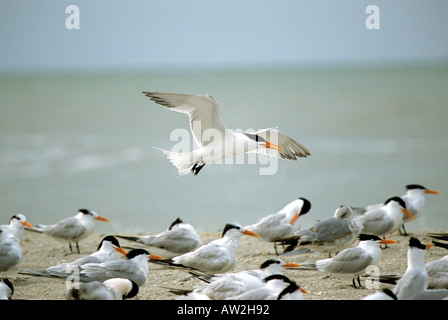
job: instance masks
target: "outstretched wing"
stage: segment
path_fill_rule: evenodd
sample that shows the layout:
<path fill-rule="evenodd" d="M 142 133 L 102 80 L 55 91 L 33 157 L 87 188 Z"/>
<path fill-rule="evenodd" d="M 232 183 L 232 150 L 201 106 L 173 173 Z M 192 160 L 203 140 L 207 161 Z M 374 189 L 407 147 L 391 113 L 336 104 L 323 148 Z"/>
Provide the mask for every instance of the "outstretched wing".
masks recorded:
<path fill-rule="evenodd" d="M 190 127 L 195 141 L 199 146 L 203 146 L 208 141 L 202 142 L 202 138 L 205 131 L 209 129 L 217 130 L 222 134 L 224 134 L 226 128 L 221 119 L 219 112 L 219 102 L 211 96 L 207 95 L 199 95 L 177 94 L 153 92 L 142 92 L 153 101 L 171 110 L 187 114 L 190 120 Z"/>
<path fill-rule="evenodd" d="M 290 137 L 278 131 L 277 129 L 270 128 L 268 129 L 263 129 L 253 133 L 260 136 L 271 143 L 279 145 L 281 149 L 277 151 L 277 150 L 265 148 L 261 148 L 256 151 L 272 157 L 278 156 L 283 159 L 293 160 L 297 160 L 297 157 L 306 157 L 310 155 L 310 153 L 308 149 Z"/>

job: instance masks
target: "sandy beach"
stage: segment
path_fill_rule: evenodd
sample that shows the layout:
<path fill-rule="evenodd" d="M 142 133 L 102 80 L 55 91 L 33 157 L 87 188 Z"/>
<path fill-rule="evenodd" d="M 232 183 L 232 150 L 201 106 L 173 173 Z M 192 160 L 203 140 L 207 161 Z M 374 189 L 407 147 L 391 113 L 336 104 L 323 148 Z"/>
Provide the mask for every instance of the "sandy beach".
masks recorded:
<path fill-rule="evenodd" d="M 99 234 L 93 234 L 80 243 L 81 254 L 71 253 L 67 244 L 60 243 L 42 234 L 26 231 L 22 238 L 23 259 L 17 268 L 41 269 L 64 262 L 72 261 L 82 256 L 87 255 L 95 251 L 98 244 L 105 235 Z M 374 287 L 369 289 L 365 287 L 365 280 L 361 281 L 364 287 L 359 289 L 353 288 L 350 281 L 343 281 L 318 271 L 287 269 L 285 274 L 306 290 L 305 300 L 359 300 L 376 291 L 375 284 L 378 288 L 393 287 L 387 284 L 373 283 Z M 140 300 L 174 300 L 177 296 L 169 289 L 192 289 L 196 286 L 204 283 L 183 270 L 167 268 L 151 263 L 149 275 L 144 286 L 140 287 L 139 294 L 133 299 Z M 0 276 L 9 278 L 13 284 L 15 289 L 13 299 L 38 300 L 65 300 L 65 280 L 52 278 L 39 277 L 21 274 L 16 267 L 0 274 Z M 259 238 L 242 236 L 237 253 L 238 262 L 235 271 L 252 269 L 256 269 L 267 259 L 276 256 L 273 245 Z M 407 260 L 406 256 L 409 236 L 402 236 L 397 233 L 387 237 L 399 242 L 382 250 L 382 255 L 378 267 L 381 274 L 396 274 L 404 272 L 407 266 Z M 326 258 L 328 254 L 320 253 L 306 253 L 301 255 L 279 256 L 285 261 L 301 264 L 312 263 L 319 259 Z M 433 246 L 426 254 L 425 258 L 426 262 L 440 258 L 448 253 L 446 249 Z M 431 243 L 431 239 L 426 235 L 428 231 L 410 232 L 424 243 Z M 205 243 L 219 237 L 221 232 L 200 234 Z M 121 239 L 120 244 L 125 248 L 136 247 L 134 243 Z M 150 252 L 158 254 L 162 252 L 148 248 Z"/>

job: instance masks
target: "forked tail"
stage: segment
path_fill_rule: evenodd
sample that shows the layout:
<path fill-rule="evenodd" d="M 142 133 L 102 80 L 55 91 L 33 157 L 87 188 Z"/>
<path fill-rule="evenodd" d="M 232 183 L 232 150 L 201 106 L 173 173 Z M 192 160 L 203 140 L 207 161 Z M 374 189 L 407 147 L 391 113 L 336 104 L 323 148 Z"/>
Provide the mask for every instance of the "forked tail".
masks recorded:
<path fill-rule="evenodd" d="M 153 148 L 160 150 L 166 155 L 169 160 L 178 170 L 179 176 L 184 175 L 193 172 L 194 175 L 197 175 L 204 165 L 205 164 L 199 164 L 198 161 L 195 161 L 194 152 L 187 152 L 183 153 L 179 152 L 174 152 L 155 147 Z"/>

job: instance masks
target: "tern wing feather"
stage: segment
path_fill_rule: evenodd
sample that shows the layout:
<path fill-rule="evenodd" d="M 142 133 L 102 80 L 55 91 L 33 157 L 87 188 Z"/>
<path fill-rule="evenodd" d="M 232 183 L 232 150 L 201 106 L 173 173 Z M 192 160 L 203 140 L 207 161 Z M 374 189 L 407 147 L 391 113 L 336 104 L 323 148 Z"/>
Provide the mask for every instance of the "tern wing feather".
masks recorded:
<path fill-rule="evenodd" d="M 190 120 L 190 127 L 196 143 L 200 146 L 206 145 L 202 140 L 205 131 L 209 129 L 217 130 L 222 134 L 224 134 L 226 128 L 221 119 L 219 111 L 219 103 L 216 99 L 209 95 L 199 95 L 179 94 L 152 92 L 142 92 L 154 102 L 171 110 L 187 114 Z"/>
<path fill-rule="evenodd" d="M 266 129 L 260 130 L 254 133 L 259 136 L 272 143 L 279 145 L 282 149 L 278 151 L 273 149 L 263 148 L 258 149 L 257 151 L 271 157 L 275 157 L 278 156 L 283 159 L 293 160 L 297 160 L 297 157 L 306 157 L 310 155 L 309 150 L 301 144 L 293 139 L 287 135 L 273 128 Z"/>

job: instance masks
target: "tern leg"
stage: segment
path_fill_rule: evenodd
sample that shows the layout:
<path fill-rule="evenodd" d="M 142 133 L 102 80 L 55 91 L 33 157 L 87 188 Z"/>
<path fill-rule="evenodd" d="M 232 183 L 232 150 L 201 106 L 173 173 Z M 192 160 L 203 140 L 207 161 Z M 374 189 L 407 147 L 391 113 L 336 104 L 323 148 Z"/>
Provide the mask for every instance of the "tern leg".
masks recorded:
<path fill-rule="evenodd" d="M 69 244 L 70 252 L 73 253 L 73 251 L 70 241 Z"/>
<path fill-rule="evenodd" d="M 277 244 L 275 241 L 274 244 L 275 254 L 278 256 L 279 255 L 277 249 Z"/>
<path fill-rule="evenodd" d="M 380 245 L 381 249 L 387 249 L 388 247 L 388 245 L 386 244 L 382 245 Z M 383 235 L 383 239 L 386 239 L 385 235 L 384 237 Z"/>
<path fill-rule="evenodd" d="M 76 244 L 76 245 L 78 253 L 80 253 L 80 251 L 79 246 L 77 241 Z"/>
<path fill-rule="evenodd" d="M 200 171 L 205 165 L 206 164 L 194 164 L 194 165 L 191 170 L 191 171 L 194 175 L 194 176 L 198 175 L 198 174 Z"/>
<path fill-rule="evenodd" d="M 353 287 L 356 289 L 361 288 L 362 286 L 360 282 L 360 278 L 359 276 L 355 276 L 354 278 L 353 276 L 352 283 Z M 359 285 L 359 287 L 356 286 L 356 284 L 355 279 L 356 279 Z"/>
<path fill-rule="evenodd" d="M 400 234 L 404 236 L 405 236 L 409 235 L 406 230 L 405 227 L 405 226 L 403 223 L 401 227 L 399 230 Z"/>

